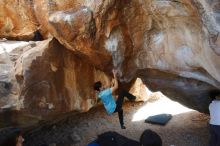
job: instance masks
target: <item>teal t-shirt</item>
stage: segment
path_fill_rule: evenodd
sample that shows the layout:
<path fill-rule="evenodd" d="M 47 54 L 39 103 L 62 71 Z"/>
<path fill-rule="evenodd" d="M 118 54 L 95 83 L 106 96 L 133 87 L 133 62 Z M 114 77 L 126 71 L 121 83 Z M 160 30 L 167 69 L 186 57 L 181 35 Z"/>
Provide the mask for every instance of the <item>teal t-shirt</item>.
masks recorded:
<path fill-rule="evenodd" d="M 112 89 L 110 88 L 108 88 L 104 90 L 99 93 L 98 96 L 102 101 L 106 110 L 108 114 L 111 114 L 115 111 L 116 107 L 116 103 L 114 97 L 112 95 Z"/>

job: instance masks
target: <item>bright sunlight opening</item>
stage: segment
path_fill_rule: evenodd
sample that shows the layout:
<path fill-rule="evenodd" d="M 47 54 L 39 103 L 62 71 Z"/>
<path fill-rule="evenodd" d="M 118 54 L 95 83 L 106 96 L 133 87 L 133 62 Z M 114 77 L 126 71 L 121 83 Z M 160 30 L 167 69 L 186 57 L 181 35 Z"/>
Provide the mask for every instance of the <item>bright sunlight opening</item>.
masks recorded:
<path fill-rule="evenodd" d="M 177 102 L 171 100 L 165 96 L 160 92 L 151 92 L 142 81 L 140 78 L 137 78 L 132 87 L 130 91 L 133 94 L 137 97 L 138 97 L 137 100 L 142 101 L 146 101 L 144 105 L 134 114 L 132 121 L 137 121 L 144 120 L 150 116 L 152 116 L 160 114 L 168 114 L 175 115 L 188 112 L 193 111 L 193 110 L 186 107 L 182 105 Z"/>
<path fill-rule="evenodd" d="M 150 116 L 156 115 L 158 114 L 162 114 L 166 113 L 167 114 L 176 115 L 181 113 L 185 113 L 188 112 L 193 111 L 193 110 L 186 107 L 182 105 L 177 102 L 171 100 L 165 96 L 162 95 L 159 99 L 153 102 L 146 102 L 134 115 L 132 121 L 137 121 L 144 120 Z"/>

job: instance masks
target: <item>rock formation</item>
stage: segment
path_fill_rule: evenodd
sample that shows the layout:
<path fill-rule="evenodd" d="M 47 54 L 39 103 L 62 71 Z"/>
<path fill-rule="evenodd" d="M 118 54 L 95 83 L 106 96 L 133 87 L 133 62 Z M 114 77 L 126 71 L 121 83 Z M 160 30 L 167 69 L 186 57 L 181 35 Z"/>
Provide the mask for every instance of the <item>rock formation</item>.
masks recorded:
<path fill-rule="evenodd" d="M 9 64 L 1 61 L 1 65 L 6 66 L 8 72 L 12 72 L 11 76 L 7 73 L 7 82 L 1 78 L 1 92 L 2 96 L 0 104 L 3 108 L 6 104 L 6 100 L 9 96 L 15 100 L 19 100 L 21 108 L 31 114 L 39 116 L 51 115 L 75 110 L 86 111 L 94 105 L 95 96 L 91 87 L 93 82 L 99 78 L 104 79 L 108 82 L 112 68 L 116 68 L 119 72 L 119 79 L 122 85 L 125 84 L 131 85 L 138 76 L 152 91 L 160 91 L 169 97 L 202 112 L 207 112 L 209 100 L 208 95 L 211 90 L 220 90 L 220 38 L 219 34 L 220 30 L 220 2 L 216 0 L 146 0 L 139 1 L 133 0 L 33 0 L 21 0 L 17 1 L 13 0 L 2 0 L 0 4 L 0 37 L 3 38 L 21 40 L 35 40 L 15 49 L 16 50 L 22 50 L 19 56 L 14 58 L 10 58 Z M 40 34 L 42 38 L 37 37 Z M 38 41 L 44 39 L 46 41 Z"/>
<path fill-rule="evenodd" d="M 36 120 L 41 120 L 45 119 L 50 115 L 54 115 L 71 111 L 88 111 L 97 102 L 92 87 L 95 80 L 103 80 L 105 84 L 110 84 L 109 79 L 103 72 L 97 70 L 92 65 L 87 63 L 87 60 L 76 54 L 66 49 L 55 40 L 48 39 L 44 41 L 24 43 L 22 46 L 16 46 L 16 48 L 11 48 L 11 52 L 6 52 L 1 55 L 1 58 L 5 60 L 10 60 L 7 62 L 3 62 L 0 67 L 3 69 L 1 73 L 1 96 L 4 96 L 0 99 L 1 107 L 1 112 L 6 112 L 7 113 L 12 110 L 16 110 L 21 111 L 21 115 L 27 118 L 30 118 L 30 114 Z M 15 43 L 10 41 L 8 42 L 4 42 L 5 46 Z M 9 124 L 17 119 L 11 119 L 8 124 Z M 13 115 L 12 111 L 8 116 L 11 114 Z"/>

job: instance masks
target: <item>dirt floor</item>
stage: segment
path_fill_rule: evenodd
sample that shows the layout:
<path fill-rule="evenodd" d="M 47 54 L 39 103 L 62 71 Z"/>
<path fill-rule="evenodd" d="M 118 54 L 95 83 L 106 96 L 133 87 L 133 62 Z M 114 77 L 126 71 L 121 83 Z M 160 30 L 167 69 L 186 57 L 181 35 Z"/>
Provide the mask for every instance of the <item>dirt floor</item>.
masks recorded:
<path fill-rule="evenodd" d="M 97 137 L 97 135 L 102 133 L 106 131 L 115 131 L 127 137 L 138 141 L 141 134 L 145 129 L 151 129 L 157 132 L 161 137 L 163 142 L 163 146 L 207 146 L 209 134 L 208 129 L 208 116 L 204 114 L 200 113 L 196 111 L 188 111 L 184 113 L 175 113 L 170 121 L 164 126 L 155 125 L 144 122 L 143 112 L 147 114 L 146 115 L 152 112 L 155 113 L 155 107 L 151 107 L 159 101 L 155 101 L 150 103 L 148 102 L 138 102 L 134 103 L 126 102 L 124 105 L 124 115 L 126 130 L 121 129 L 119 125 L 117 112 L 110 116 L 107 115 L 103 106 L 99 106 L 92 109 L 89 112 L 85 113 L 71 115 L 55 124 L 48 125 L 41 128 L 35 130 L 25 136 L 25 146 L 38 146 L 44 143 L 48 144 L 51 146 L 84 146 Z M 142 113 L 138 120 L 134 120 L 135 114 L 137 118 L 137 113 L 139 113 L 142 109 Z M 179 111 L 174 105 L 172 111 Z M 163 113 L 167 113 L 167 111 L 162 109 Z M 168 109 L 168 105 L 162 108 Z M 162 107 L 156 107 L 161 109 Z"/>

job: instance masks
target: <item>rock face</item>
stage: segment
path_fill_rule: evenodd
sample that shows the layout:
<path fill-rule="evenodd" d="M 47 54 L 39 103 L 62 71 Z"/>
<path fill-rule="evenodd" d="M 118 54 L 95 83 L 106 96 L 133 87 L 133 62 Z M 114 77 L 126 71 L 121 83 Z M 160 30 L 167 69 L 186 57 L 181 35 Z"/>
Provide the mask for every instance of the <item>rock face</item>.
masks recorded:
<path fill-rule="evenodd" d="M 33 11 L 33 5 L 32 1 L 26 0 L 18 0 L 20 1 L 12 0 L 1 0 L 0 3 L 0 37 L 3 37 L 11 39 L 24 40 L 29 40 L 33 38 L 34 37 L 34 33 L 37 29 L 38 25 L 39 25 L 35 17 L 35 15 Z"/>
<path fill-rule="evenodd" d="M 93 83 L 97 80 L 103 80 L 107 83 L 109 83 L 109 80 L 107 76 L 105 77 L 104 73 L 96 70 L 92 65 L 88 64 L 86 60 L 66 49 L 55 40 L 48 40 L 41 42 L 37 43 L 34 47 L 27 51 L 23 53 L 17 61 L 15 68 L 16 72 L 15 75 L 17 80 L 20 84 L 21 90 L 20 96 L 24 101 L 24 108 L 27 109 L 34 110 L 30 113 L 42 114 L 43 112 L 39 111 L 39 109 L 45 110 L 54 110 L 58 112 L 66 112 L 74 110 L 81 111 L 86 111 L 90 109 L 94 104 L 95 100 L 95 96 L 93 90 Z"/>
<path fill-rule="evenodd" d="M 4 0 L 1 2 L 0 17 L 0 37 L 21 39 L 25 37 L 30 40 L 36 37 L 36 29 L 45 38 L 49 38 L 54 37 L 54 39 L 35 43 L 32 43 L 32 49 L 28 49 L 16 60 L 15 73 L 17 78 L 10 78 L 17 82 L 19 89 L 12 88 L 20 93 L 18 94 L 23 104 L 24 108 L 37 115 L 42 115 L 47 112 L 40 111 L 41 108 L 52 113 L 66 112 L 73 110 L 81 110 L 86 111 L 92 106 L 91 102 L 95 95 L 91 89 L 92 84 L 97 78 L 102 71 L 109 75 L 112 68 L 116 68 L 119 72 L 119 79 L 122 84 L 131 84 L 133 80 L 139 77 L 151 90 L 155 91 L 159 90 L 166 95 L 186 105 L 202 112 L 207 112 L 208 103 L 209 103 L 208 93 L 212 90 L 220 90 L 220 39 L 219 35 L 220 29 L 220 2 L 217 0 L 168 0 L 164 1 L 160 0 L 144 0 L 140 1 L 132 0 L 61 0 L 39 0 L 27 1 L 29 0 L 18 1 L 10 0 L 10 6 L 8 1 Z M 4 84 L 4 88 L 10 88 L 10 92 L 12 87 Z M 10 94 L 5 89 L 4 94 Z M 101 75 L 104 77 L 109 81 L 107 76 Z M 101 70 L 97 74 L 96 69 Z M 17 15 L 22 16 L 19 20 Z M 84 76 L 82 81 L 80 76 Z"/>
<path fill-rule="evenodd" d="M 17 124 L 26 124 L 26 120 L 32 117 L 36 121 L 46 119 L 50 116 L 72 111 L 88 111 L 96 102 L 96 98 L 92 88 L 95 81 L 99 80 L 103 80 L 105 84 L 110 84 L 109 78 L 102 72 L 96 69 L 80 56 L 66 49 L 59 42 L 55 40 L 48 39 L 48 40 L 37 42 L 23 42 L 22 46 L 18 46 L 12 47 L 10 52 L 5 52 L 0 55 L 8 59 L 8 62 L 3 62 L 0 66 L 4 69 L 1 75 L 1 77 L 5 77 L 5 81 L 1 78 L 1 97 L 0 101 L 1 105 L 1 112 L 9 113 L 8 115 L 14 116 L 15 114 L 10 110 L 18 110 L 20 115 L 24 117 L 23 121 L 18 121 L 23 119 L 21 118 L 9 119 L 8 124 L 12 124 L 18 122 Z M 8 46 L 16 42 L 7 41 L 3 43 Z M 3 119 L 1 124 L 5 124 Z"/>
<path fill-rule="evenodd" d="M 36 1 L 37 11 L 44 11 L 47 15 L 43 15 L 39 13 L 36 14 L 40 23 L 45 24 L 44 30 L 50 30 L 50 33 L 57 38 L 59 42 L 71 50 L 81 53 L 91 60 L 96 65 L 103 69 L 106 64 L 112 64 L 120 70 L 124 80 L 129 81 L 134 77 L 137 70 L 150 68 L 177 74 L 184 77 L 198 79 L 218 87 L 220 79 L 219 72 L 215 69 L 219 68 L 218 55 L 212 48 L 212 44 L 209 40 L 211 39 L 209 31 L 211 28 L 209 22 L 217 28 L 211 33 L 218 33 L 219 22 L 215 19 L 218 14 L 218 2 L 188 1 L 143 1 L 139 2 L 135 1 L 121 1 L 107 0 L 103 2 L 97 1 L 79 1 L 59 2 L 55 0 L 51 3 L 43 1 Z M 205 14 L 199 12 L 206 9 L 210 5 L 215 5 L 215 12 L 207 18 L 214 21 L 207 22 L 203 18 Z M 215 48 L 217 51 L 218 38 L 214 41 Z M 93 57 L 99 57 L 101 53 L 102 58 L 94 60 Z"/>

